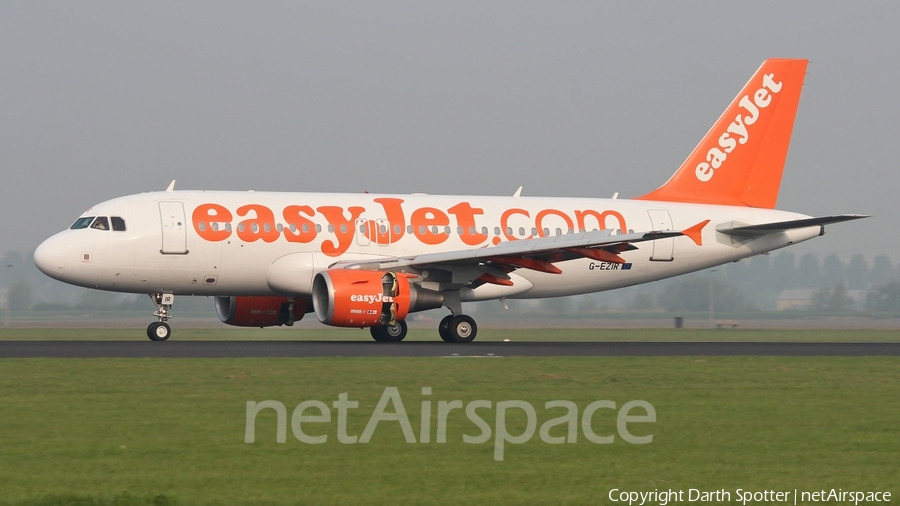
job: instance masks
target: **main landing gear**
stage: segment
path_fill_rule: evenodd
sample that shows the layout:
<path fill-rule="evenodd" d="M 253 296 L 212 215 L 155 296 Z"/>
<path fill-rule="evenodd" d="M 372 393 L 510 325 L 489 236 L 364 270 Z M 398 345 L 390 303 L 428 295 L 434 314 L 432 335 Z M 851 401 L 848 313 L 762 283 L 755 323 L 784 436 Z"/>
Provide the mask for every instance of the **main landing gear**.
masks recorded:
<path fill-rule="evenodd" d="M 442 319 L 438 328 L 440 336 L 445 342 L 458 343 L 468 343 L 473 341 L 477 334 L 477 326 L 473 318 L 462 313 L 462 305 L 459 292 L 444 292 L 444 304 L 451 312 L 451 314 Z"/>
<path fill-rule="evenodd" d="M 477 326 L 473 318 L 467 315 L 455 315 L 451 314 L 442 319 L 438 328 L 441 339 L 446 342 L 457 343 L 468 343 L 473 341 L 477 333 Z M 375 341 L 382 342 L 400 342 L 406 337 L 408 328 L 405 321 L 399 320 L 392 324 L 370 327 L 370 334 Z"/>
<path fill-rule="evenodd" d="M 408 328 L 406 322 L 398 319 L 394 324 L 390 324 L 381 326 L 376 326 L 370 327 L 370 333 L 375 341 L 384 342 L 397 342 L 401 341 L 406 337 Z"/>
<path fill-rule="evenodd" d="M 438 328 L 440 336 L 445 342 L 460 343 L 469 343 L 475 339 L 477 332 L 477 326 L 474 320 L 470 316 L 462 314 L 451 314 L 442 319 Z"/>
<path fill-rule="evenodd" d="M 171 328 L 166 322 L 172 317 L 170 312 L 174 302 L 174 294 L 157 293 L 149 295 L 157 306 L 157 310 L 152 314 L 158 318 L 158 321 L 150 324 L 147 329 L 147 335 L 151 341 L 165 341 L 171 336 Z"/>

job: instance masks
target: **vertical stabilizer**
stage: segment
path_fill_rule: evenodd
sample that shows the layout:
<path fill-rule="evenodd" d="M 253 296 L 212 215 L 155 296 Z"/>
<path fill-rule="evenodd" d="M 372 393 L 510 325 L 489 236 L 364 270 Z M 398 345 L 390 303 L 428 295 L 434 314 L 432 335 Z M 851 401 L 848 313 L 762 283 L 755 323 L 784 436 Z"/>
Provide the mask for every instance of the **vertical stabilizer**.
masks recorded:
<path fill-rule="evenodd" d="M 807 66 L 806 59 L 770 59 L 765 61 L 682 165 L 665 185 L 637 199 L 773 208 L 776 202 Z"/>

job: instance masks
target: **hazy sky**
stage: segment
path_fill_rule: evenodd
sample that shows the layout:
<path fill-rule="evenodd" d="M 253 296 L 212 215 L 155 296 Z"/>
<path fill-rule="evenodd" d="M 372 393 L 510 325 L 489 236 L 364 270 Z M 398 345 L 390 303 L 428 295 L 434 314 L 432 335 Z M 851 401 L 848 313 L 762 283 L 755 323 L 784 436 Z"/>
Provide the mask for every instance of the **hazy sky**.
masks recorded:
<path fill-rule="evenodd" d="M 165 188 L 175 178 L 179 189 L 224 189 L 475 194 L 510 194 L 521 184 L 525 195 L 600 197 L 641 195 L 666 181 L 766 57 L 801 57 L 811 59 L 777 207 L 813 215 L 866 213 L 874 219 L 829 227 L 828 236 L 795 247 L 793 252 L 888 254 L 900 260 L 896 220 L 900 188 L 895 159 L 900 131 L 900 3 L 756 2 L 407 2 L 6 2 L 0 3 L 0 249 L 31 250 L 44 238 L 68 226 L 88 206 L 118 196 Z"/>

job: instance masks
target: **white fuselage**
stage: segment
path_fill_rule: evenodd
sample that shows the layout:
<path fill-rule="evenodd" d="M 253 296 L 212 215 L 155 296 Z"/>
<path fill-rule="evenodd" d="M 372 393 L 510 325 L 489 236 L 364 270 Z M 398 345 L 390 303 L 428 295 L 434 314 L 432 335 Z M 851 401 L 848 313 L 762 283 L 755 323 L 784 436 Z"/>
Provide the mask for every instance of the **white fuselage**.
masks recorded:
<path fill-rule="evenodd" d="M 560 198 L 198 191 L 172 191 L 139 194 L 110 200 L 88 210 L 83 217 L 106 216 L 124 219 L 125 230 L 68 229 L 46 240 L 34 254 L 38 268 L 52 277 L 75 285 L 119 292 L 194 295 L 310 295 L 312 275 L 336 263 L 480 248 L 506 241 L 600 229 L 631 231 L 682 230 L 710 219 L 702 231 L 702 246 L 684 236 L 640 243 L 637 250 L 620 253 L 627 265 L 609 264 L 585 258 L 558 263 L 562 275 L 520 269 L 511 274 L 514 286 L 485 285 L 461 292 L 463 300 L 552 297 L 601 291 L 648 282 L 735 261 L 813 238 L 821 233 L 818 226 L 741 239 L 716 232 L 717 225 L 735 222 L 749 225 L 801 219 L 806 215 L 758 208 L 633 200 Z"/>

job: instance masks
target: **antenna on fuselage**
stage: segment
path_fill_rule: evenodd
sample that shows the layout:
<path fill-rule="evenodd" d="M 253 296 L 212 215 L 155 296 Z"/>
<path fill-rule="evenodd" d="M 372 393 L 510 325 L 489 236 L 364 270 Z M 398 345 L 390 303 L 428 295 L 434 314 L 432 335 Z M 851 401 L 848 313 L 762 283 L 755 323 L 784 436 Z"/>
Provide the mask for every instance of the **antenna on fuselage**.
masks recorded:
<path fill-rule="evenodd" d="M 165 191 L 168 192 L 173 192 L 174 190 L 176 180 L 172 180 Z"/>
<path fill-rule="evenodd" d="M 514 192 L 513 197 L 520 197 L 523 187 L 521 186 L 519 186 L 515 193 Z"/>

